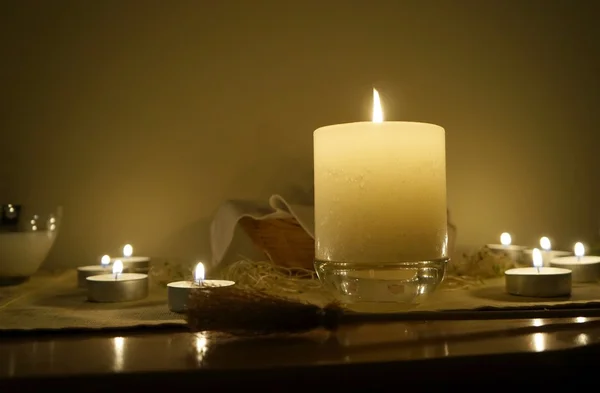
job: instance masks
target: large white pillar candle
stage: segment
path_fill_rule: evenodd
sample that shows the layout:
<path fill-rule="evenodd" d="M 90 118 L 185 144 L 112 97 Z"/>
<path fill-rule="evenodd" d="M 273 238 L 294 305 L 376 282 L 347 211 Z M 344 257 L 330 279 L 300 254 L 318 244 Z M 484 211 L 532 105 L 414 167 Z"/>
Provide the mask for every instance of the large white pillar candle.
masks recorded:
<path fill-rule="evenodd" d="M 374 91 L 373 122 L 360 122 L 328 126 L 317 129 L 314 133 L 315 211 L 316 259 L 322 261 L 360 263 L 389 263 L 447 258 L 447 215 L 446 192 L 445 129 L 433 124 L 410 122 L 384 122 L 378 94 Z"/>

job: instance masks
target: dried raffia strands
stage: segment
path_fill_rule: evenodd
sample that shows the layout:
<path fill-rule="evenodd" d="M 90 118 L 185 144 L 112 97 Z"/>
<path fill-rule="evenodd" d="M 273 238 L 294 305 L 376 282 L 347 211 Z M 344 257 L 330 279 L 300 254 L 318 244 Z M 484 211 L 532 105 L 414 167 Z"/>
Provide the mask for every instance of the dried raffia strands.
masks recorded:
<path fill-rule="evenodd" d="M 232 264 L 222 271 L 219 276 L 224 279 L 235 281 L 239 287 L 256 289 L 281 296 L 296 298 L 301 294 L 314 295 L 311 297 L 322 297 L 331 300 L 331 296 L 325 290 L 318 279 L 315 271 L 301 268 L 288 268 L 269 261 L 253 261 L 246 258 Z M 493 251 L 485 247 L 473 254 L 463 254 L 461 258 L 449 263 L 447 273 L 441 288 L 445 290 L 465 290 L 484 284 L 486 279 L 501 277 L 505 270 L 515 267 L 515 263 L 507 253 Z"/>
<path fill-rule="evenodd" d="M 301 268 L 289 268 L 266 261 L 255 262 L 248 259 L 243 259 L 231 265 L 221 272 L 220 277 L 224 279 L 235 281 L 240 286 L 263 290 L 271 293 L 294 296 L 298 294 L 309 293 L 317 294 L 321 296 L 328 296 L 318 279 L 315 271 Z M 500 277 L 505 270 L 512 268 L 515 264 L 506 253 L 495 253 L 486 248 L 484 248 L 472 255 L 464 254 L 460 260 L 450 262 L 446 276 L 441 288 L 448 290 L 469 289 L 484 284 L 486 279 Z"/>
<path fill-rule="evenodd" d="M 475 253 L 471 254 L 464 254 L 458 259 L 450 262 L 447 271 L 447 275 L 441 287 L 445 289 L 468 289 L 485 283 L 485 280 L 502 276 L 506 270 L 516 267 L 516 262 L 511 259 L 510 255 L 504 252 L 493 251 L 487 247 L 484 247 Z"/>
<path fill-rule="evenodd" d="M 439 288 L 446 290 L 467 290 L 484 284 L 485 280 L 476 277 L 466 276 L 461 276 L 447 275 Z"/>
<path fill-rule="evenodd" d="M 250 288 L 283 295 L 294 295 L 306 293 L 318 293 L 324 295 L 325 291 L 318 278 L 315 271 L 301 268 L 293 268 L 281 266 L 269 261 L 260 261 L 256 262 L 248 259 L 244 259 L 230 265 L 219 274 L 221 278 L 227 280 L 235 281 L 237 286 Z"/>

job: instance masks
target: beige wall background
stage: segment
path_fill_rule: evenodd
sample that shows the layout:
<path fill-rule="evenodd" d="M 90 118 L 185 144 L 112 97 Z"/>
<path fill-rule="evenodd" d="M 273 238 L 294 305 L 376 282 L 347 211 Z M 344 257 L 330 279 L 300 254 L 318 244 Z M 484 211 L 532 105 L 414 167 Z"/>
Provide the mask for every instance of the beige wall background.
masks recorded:
<path fill-rule="evenodd" d="M 64 205 L 65 223 L 46 266 L 81 265 L 130 241 L 143 255 L 205 258 L 209 255 L 207 223 L 217 206 L 227 198 L 264 198 L 274 192 L 288 192 L 291 187 L 310 188 L 312 177 L 312 131 L 321 125 L 370 119 L 371 87 L 376 86 L 382 93 L 387 119 L 432 122 L 446 127 L 449 206 L 459 230 L 458 244 L 469 246 L 496 241 L 501 231 L 511 231 L 517 243 L 533 245 L 542 234 L 551 236 L 560 247 L 570 247 L 575 240 L 593 241 L 598 231 L 598 104 L 600 100 L 597 28 L 592 2 L 542 1 L 392 1 L 388 0 L 190 1 L 111 0 L 95 1 L 19 1 L 3 1 L 0 14 L 0 151 L 0 200 L 35 206 Z"/>

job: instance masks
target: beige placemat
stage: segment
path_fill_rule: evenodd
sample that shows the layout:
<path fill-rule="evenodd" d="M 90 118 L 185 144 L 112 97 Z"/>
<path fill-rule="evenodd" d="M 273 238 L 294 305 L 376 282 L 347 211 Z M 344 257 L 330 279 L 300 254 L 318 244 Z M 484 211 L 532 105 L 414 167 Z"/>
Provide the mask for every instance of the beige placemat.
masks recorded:
<path fill-rule="evenodd" d="M 171 325 L 184 326 L 185 322 L 182 315 L 168 311 L 166 289 L 151 282 L 149 295 L 146 299 L 134 302 L 105 304 L 87 302 L 85 290 L 76 288 L 77 279 L 75 270 L 62 272 L 42 272 L 33 277 L 29 281 L 15 287 L 0 287 L 0 330 L 71 329 L 132 328 L 130 327 Z M 487 308 L 526 308 L 544 306 L 571 305 L 581 305 L 600 302 L 600 284 L 574 284 L 571 298 L 541 299 L 510 296 L 504 292 L 504 279 L 488 280 L 484 285 L 468 290 L 439 290 L 422 304 L 402 311 L 469 310 Z M 303 296 L 302 300 L 311 301 L 322 304 L 324 300 Z"/>
<path fill-rule="evenodd" d="M 528 308 L 544 306 L 554 306 L 581 305 L 600 302 L 600 285 L 596 283 L 585 284 L 573 283 L 571 297 L 555 298 L 534 298 L 509 295 L 505 290 L 505 282 L 503 277 L 486 281 L 483 285 L 467 290 L 460 289 L 448 290 L 443 289 L 433 294 L 422 304 L 415 308 L 419 311 L 460 310 L 470 310 L 484 308 Z"/>
<path fill-rule="evenodd" d="M 141 326 L 175 325 L 186 325 L 183 316 L 168 311 L 166 289 L 151 283 L 149 296 L 145 300 L 123 303 L 92 303 L 87 301 L 85 290 L 77 288 L 77 271 L 70 270 L 65 272 L 55 273 L 42 272 L 21 285 L 12 287 L 0 287 L 0 330 L 16 330 L 83 328 L 121 328 Z"/>

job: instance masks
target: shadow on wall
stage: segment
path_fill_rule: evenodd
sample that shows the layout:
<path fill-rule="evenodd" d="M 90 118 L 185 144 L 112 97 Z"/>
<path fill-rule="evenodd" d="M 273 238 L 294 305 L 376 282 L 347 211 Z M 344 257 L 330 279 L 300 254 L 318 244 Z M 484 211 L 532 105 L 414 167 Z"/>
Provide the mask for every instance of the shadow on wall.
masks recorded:
<path fill-rule="evenodd" d="M 169 259 L 175 258 L 183 260 L 190 266 L 194 266 L 198 262 L 202 262 L 209 268 L 212 260 L 210 241 L 210 227 L 213 217 L 211 216 L 199 219 L 183 227 L 178 231 L 171 234 L 159 245 L 158 249 L 170 251 L 166 258 Z M 249 258 L 255 260 L 261 260 L 265 258 L 264 254 L 260 250 L 255 247 L 250 239 L 241 228 L 237 227 L 235 231 L 232 243 L 222 262 L 222 266 L 238 261 L 244 258 Z M 180 253 L 176 250 L 187 250 L 199 250 L 195 255 L 183 255 L 187 252 Z"/>
<path fill-rule="evenodd" d="M 258 198 L 251 198 L 260 202 L 266 202 L 271 195 L 277 193 L 283 196 L 287 200 L 302 204 L 313 204 L 312 188 L 313 184 L 312 169 L 312 161 L 278 156 L 271 154 L 257 155 L 252 165 L 244 167 L 233 179 L 227 190 L 255 190 Z M 182 227 L 177 231 L 168 235 L 164 241 L 155 248 L 161 250 L 167 250 L 171 257 L 176 257 L 208 262 L 212 259 L 210 243 L 210 225 L 219 206 L 215 206 L 210 216 L 202 217 Z M 226 264 L 237 261 L 245 257 L 259 260 L 265 257 L 253 244 L 247 235 L 238 227 L 235 232 L 233 241 L 223 261 Z M 249 195 L 230 195 L 226 199 L 250 199 Z M 196 255 L 181 255 L 179 250 L 197 250 Z M 256 173 L 264 174 L 262 184 L 256 185 Z"/>
<path fill-rule="evenodd" d="M 313 200 L 312 192 L 313 184 L 313 170 L 312 155 L 303 158 L 282 156 L 271 153 L 257 156 L 255 161 L 232 178 L 231 183 L 226 189 L 231 190 L 255 190 L 260 199 L 266 201 L 272 194 L 279 194 L 293 202 L 297 203 L 312 204 Z M 229 195 L 228 199 L 247 199 L 248 195 Z M 260 172 L 261 185 L 256 186 L 256 181 Z"/>
<path fill-rule="evenodd" d="M 252 165 L 245 168 L 234 177 L 228 189 L 233 190 L 250 190 L 254 189 L 259 197 L 251 199 L 262 203 L 266 202 L 271 195 L 278 194 L 282 196 L 291 203 L 306 204 L 310 205 L 314 204 L 313 191 L 313 180 L 312 157 L 296 158 L 286 157 L 268 152 L 264 154 L 257 155 Z M 224 266 L 245 258 L 256 260 L 262 260 L 266 258 L 263 252 L 257 248 L 243 230 L 238 226 L 235 230 L 232 242 L 220 266 Z M 258 187 L 255 183 L 256 173 L 261 173 L 262 182 Z M 237 195 L 231 195 L 228 199 L 247 199 L 247 196 Z M 205 230 L 208 234 L 207 238 L 210 245 L 210 222 Z M 213 210 L 214 215 L 218 207 Z"/>
<path fill-rule="evenodd" d="M 169 254 L 168 257 L 189 258 L 191 261 L 196 259 L 199 261 L 210 259 L 210 234 L 209 230 L 212 217 L 203 217 L 182 227 L 177 231 L 169 234 L 157 248 L 161 250 L 168 250 Z M 190 249 L 198 250 L 197 255 L 181 255 L 186 253 L 184 250 Z"/>

